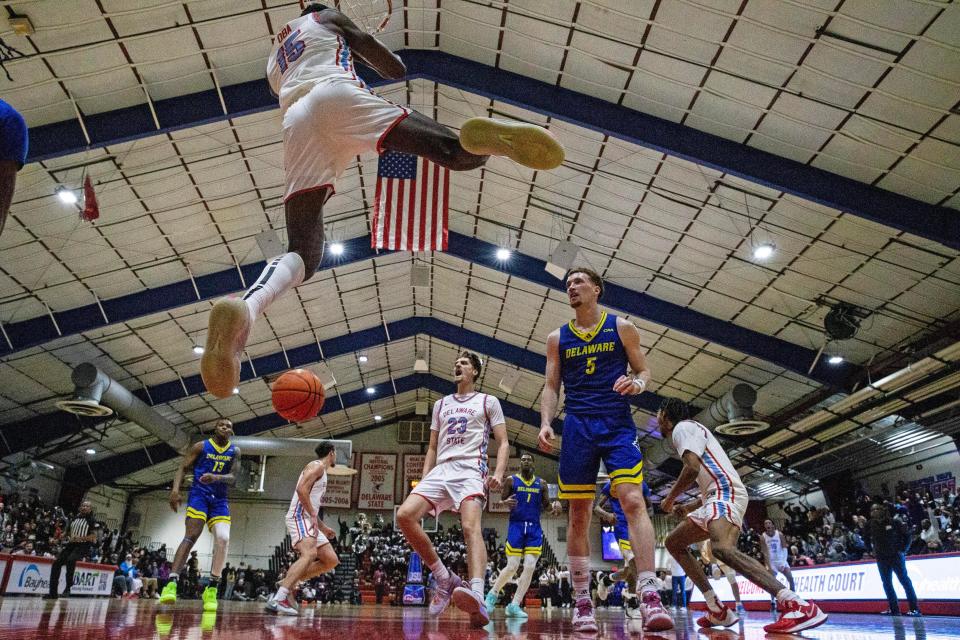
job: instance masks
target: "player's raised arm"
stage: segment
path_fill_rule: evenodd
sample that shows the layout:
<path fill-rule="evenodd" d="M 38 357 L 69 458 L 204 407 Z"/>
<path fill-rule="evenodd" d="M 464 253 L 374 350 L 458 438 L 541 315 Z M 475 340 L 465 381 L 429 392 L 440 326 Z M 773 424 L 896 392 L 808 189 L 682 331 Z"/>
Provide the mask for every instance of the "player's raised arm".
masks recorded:
<path fill-rule="evenodd" d="M 360 57 L 372 67 L 381 76 L 388 79 L 402 79 L 406 73 L 406 68 L 402 60 L 374 36 L 363 31 L 344 14 L 335 10 L 327 10 L 319 13 L 318 21 L 338 32 L 344 37 L 354 53 Z"/>

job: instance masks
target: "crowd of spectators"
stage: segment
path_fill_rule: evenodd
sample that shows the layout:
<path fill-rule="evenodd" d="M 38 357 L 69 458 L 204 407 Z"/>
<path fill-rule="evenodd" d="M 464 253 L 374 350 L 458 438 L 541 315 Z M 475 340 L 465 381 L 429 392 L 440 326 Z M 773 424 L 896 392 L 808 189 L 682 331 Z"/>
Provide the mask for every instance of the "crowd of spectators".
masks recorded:
<path fill-rule="evenodd" d="M 935 496 L 930 490 L 910 489 L 901 484 L 893 496 L 872 496 L 860 491 L 852 508 L 838 517 L 829 508 L 789 504 L 782 507 L 782 513 L 770 515 L 784 535 L 788 551 L 788 559 L 791 566 L 808 566 L 828 563 L 860 560 L 873 557 L 868 522 L 872 504 L 881 504 L 896 518 L 907 525 L 910 535 L 905 547 L 908 555 L 960 551 L 960 500 L 955 489 L 945 489 Z M 761 533 L 745 525 L 739 540 L 739 548 L 762 562 Z"/>

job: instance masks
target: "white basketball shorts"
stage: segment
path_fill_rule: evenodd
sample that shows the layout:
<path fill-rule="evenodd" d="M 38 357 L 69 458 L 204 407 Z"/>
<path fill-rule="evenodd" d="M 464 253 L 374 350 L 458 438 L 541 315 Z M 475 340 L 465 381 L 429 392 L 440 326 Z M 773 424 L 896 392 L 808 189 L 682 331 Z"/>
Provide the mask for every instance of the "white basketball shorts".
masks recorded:
<path fill-rule="evenodd" d="M 291 538 L 291 545 L 294 547 L 305 538 L 315 538 L 317 542 L 317 548 L 329 542 L 324 534 L 314 529 L 305 514 L 298 508 L 292 515 L 288 513 L 285 519 L 288 532 Z"/>
<path fill-rule="evenodd" d="M 320 82 L 288 108 L 283 118 L 283 139 L 285 182 L 284 201 L 297 194 L 323 188 L 335 189 L 335 181 L 356 158 L 360 154 L 373 151 L 381 153 L 383 140 L 392 128 L 409 115 L 410 111 L 374 94 L 351 79 L 331 78 Z"/>
<path fill-rule="evenodd" d="M 704 530 L 708 530 L 709 523 L 720 518 L 725 519 L 742 530 L 743 519 L 748 503 L 748 497 L 744 496 L 732 502 L 713 500 L 687 515 L 692 521 Z"/>
<path fill-rule="evenodd" d="M 447 510 L 458 511 L 465 500 L 475 498 L 481 500 L 481 505 L 485 504 L 484 478 L 477 466 L 477 460 L 455 460 L 443 463 L 430 470 L 425 478 L 420 481 L 411 493 L 419 496 L 429 502 L 435 515 Z"/>

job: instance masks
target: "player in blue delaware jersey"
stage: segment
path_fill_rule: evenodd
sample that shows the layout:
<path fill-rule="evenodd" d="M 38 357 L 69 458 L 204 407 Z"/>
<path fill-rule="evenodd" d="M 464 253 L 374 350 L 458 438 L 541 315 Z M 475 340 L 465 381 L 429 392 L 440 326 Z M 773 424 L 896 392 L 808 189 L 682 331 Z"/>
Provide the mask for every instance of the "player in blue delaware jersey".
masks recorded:
<path fill-rule="evenodd" d="M 550 334 L 547 340 L 546 382 L 541 399 L 541 426 L 538 445 L 545 451 L 551 451 L 555 435 L 552 424 L 557 414 L 561 383 L 566 396 L 559 469 L 560 499 L 569 500 L 568 553 L 576 605 L 573 620 L 574 631 L 595 633 L 598 629 L 590 596 L 589 531 L 599 466 L 602 460 L 610 476 L 612 495 L 618 499 L 625 513 L 635 558 L 644 629 L 648 631 L 663 631 L 673 628 L 673 621 L 660 602 L 654 567 L 654 530 L 647 512 L 642 490 L 643 462 L 628 397 L 644 392 L 651 376 L 641 347 L 639 329 L 630 322 L 601 310 L 598 303 L 603 291 L 603 282 L 599 275 L 587 268 L 575 268 L 568 273 L 566 283 L 569 302 L 575 313 L 575 319 Z"/>
<path fill-rule="evenodd" d="M 630 618 L 636 618 L 641 616 L 636 589 L 636 567 L 633 561 L 634 555 L 629 536 L 629 530 L 626 516 L 618 499 L 611 494 L 611 483 L 609 479 L 601 488 L 594 506 L 594 512 L 603 524 L 614 526 L 614 533 L 623 556 L 624 565 L 622 570 L 604 577 L 598 584 L 598 593 L 605 593 L 613 582 L 626 581 L 627 589 L 624 593 L 624 604 L 626 616 Z M 651 493 L 645 481 L 642 486 L 644 498 L 649 498 Z M 601 599 L 605 599 L 605 595 L 601 595 Z"/>
<path fill-rule="evenodd" d="M 240 449 L 231 443 L 230 438 L 233 434 L 233 425 L 230 420 L 221 419 L 216 423 L 213 437 L 196 443 L 188 449 L 175 476 L 169 499 L 169 503 L 174 512 L 178 511 L 181 501 L 180 488 L 184 476 L 192 466 L 194 479 L 188 495 L 185 524 L 185 535 L 178 548 L 171 568 L 170 579 L 160 597 L 160 604 L 176 603 L 178 578 L 192 548 L 201 534 L 205 522 L 214 536 L 214 544 L 209 583 L 202 595 L 204 611 L 216 611 L 218 585 L 226 558 L 230 529 L 230 517 L 227 495 L 228 487 L 235 484 L 236 476 L 233 472 L 233 464 L 241 458 Z"/>
<path fill-rule="evenodd" d="M 549 506 L 546 481 L 534 474 L 533 456 L 525 452 L 520 459 L 520 473 L 510 476 L 505 482 L 501 495 L 502 501 L 510 507 L 508 533 L 505 545 L 505 552 L 508 559 L 507 564 L 500 572 L 485 599 L 488 612 L 492 612 L 502 589 L 516 574 L 522 558 L 523 568 L 518 583 L 518 587 L 512 601 L 506 608 L 506 617 L 524 619 L 528 617 L 521 607 L 525 595 L 530 586 L 537 563 L 542 551 L 543 535 L 541 524 L 541 511 Z"/>

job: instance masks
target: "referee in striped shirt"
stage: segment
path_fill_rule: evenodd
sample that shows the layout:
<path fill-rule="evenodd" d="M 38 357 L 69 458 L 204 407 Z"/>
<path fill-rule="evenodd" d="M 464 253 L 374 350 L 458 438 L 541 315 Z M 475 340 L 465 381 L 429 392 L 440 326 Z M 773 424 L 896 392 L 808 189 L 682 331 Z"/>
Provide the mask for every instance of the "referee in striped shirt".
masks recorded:
<path fill-rule="evenodd" d="M 60 574 L 62 567 L 66 566 L 66 587 L 63 595 L 68 597 L 73 583 L 75 568 L 77 562 L 90 554 L 92 544 L 96 542 L 102 525 L 95 519 L 92 513 L 92 504 L 86 500 L 81 503 L 77 516 L 70 522 L 68 530 L 68 539 L 52 567 L 49 593 L 44 599 L 57 599 Z"/>

